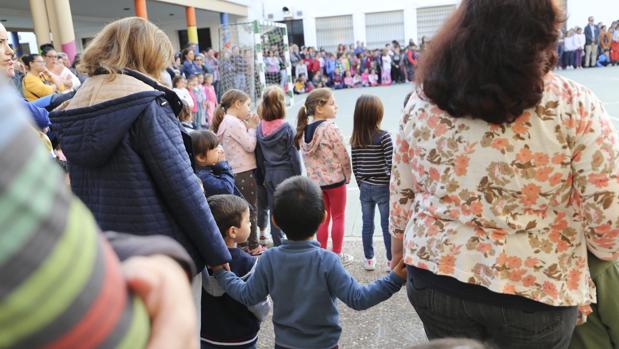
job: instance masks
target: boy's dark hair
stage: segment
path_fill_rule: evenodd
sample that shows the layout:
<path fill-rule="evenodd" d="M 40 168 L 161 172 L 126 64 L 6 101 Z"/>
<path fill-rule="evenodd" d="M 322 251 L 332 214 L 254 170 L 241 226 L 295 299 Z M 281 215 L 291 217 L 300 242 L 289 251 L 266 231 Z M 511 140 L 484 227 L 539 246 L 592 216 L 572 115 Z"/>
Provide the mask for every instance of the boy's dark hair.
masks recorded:
<path fill-rule="evenodd" d="M 234 195 L 226 194 L 215 195 L 208 198 L 208 202 L 211 212 L 222 235 L 225 238 L 230 227 L 240 227 L 243 213 L 249 209 L 249 205 L 244 199 Z"/>
<path fill-rule="evenodd" d="M 302 176 L 296 176 L 287 179 L 278 185 L 274 194 L 273 215 L 275 222 L 284 232 L 288 239 L 295 241 L 304 240 L 314 235 L 324 218 L 324 206 L 320 187 L 315 184 L 307 178 Z"/>
<path fill-rule="evenodd" d="M 209 130 L 200 130 L 191 132 L 191 136 L 192 144 L 193 151 L 196 156 L 198 155 L 205 154 L 206 152 L 215 148 L 219 145 L 219 140 L 216 134 Z"/>

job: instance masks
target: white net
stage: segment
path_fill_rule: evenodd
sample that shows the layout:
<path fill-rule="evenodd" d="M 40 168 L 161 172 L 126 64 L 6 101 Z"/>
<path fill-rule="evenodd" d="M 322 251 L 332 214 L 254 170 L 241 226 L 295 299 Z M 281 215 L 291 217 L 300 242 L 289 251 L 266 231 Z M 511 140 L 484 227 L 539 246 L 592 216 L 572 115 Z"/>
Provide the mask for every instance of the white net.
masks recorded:
<path fill-rule="evenodd" d="M 293 98 L 292 84 L 290 80 L 291 68 L 286 25 L 278 23 L 254 21 L 247 23 L 239 23 L 222 26 L 219 30 L 221 53 L 219 66 L 221 79 L 220 86 L 222 93 L 232 88 L 244 91 L 251 97 L 253 105 L 260 99 L 262 92 L 267 85 L 275 84 L 280 85 L 286 94 L 287 104 L 292 106 Z"/>

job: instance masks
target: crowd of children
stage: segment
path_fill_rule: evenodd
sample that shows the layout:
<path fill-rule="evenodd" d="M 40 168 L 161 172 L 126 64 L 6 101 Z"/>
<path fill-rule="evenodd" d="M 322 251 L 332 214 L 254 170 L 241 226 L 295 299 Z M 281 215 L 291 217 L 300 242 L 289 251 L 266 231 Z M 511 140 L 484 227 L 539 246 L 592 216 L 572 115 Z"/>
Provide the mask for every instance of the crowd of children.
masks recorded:
<path fill-rule="evenodd" d="M 215 219 L 233 258 L 228 275 L 218 270 L 204 270 L 202 338 L 202 348 L 254 348 L 257 338 L 259 321 L 270 308 L 264 301 L 267 294 L 271 295 L 276 326 L 276 344 L 281 347 L 314 346 L 329 348 L 337 346 L 340 330 L 333 301 L 337 296 L 354 309 L 364 309 L 388 298 L 400 289 L 406 278 L 405 268 L 400 263 L 390 275 L 368 287 L 360 287 L 341 267 L 353 262 L 352 256 L 343 252 L 346 201 L 346 187 L 354 173 L 362 187 L 365 269 L 374 270 L 376 266 L 372 243 L 374 206 L 379 205 L 387 255 L 386 268 L 391 271 L 390 238 L 385 224 L 388 214 L 388 184 L 390 176 L 392 145 L 390 134 L 380 129 L 384 106 L 375 96 L 362 96 L 356 105 L 352 164 L 342 135 L 335 122 L 338 109 L 332 89 L 321 88 L 311 91 L 299 113 L 296 130 L 286 121 L 285 93 L 278 85 L 270 85 L 264 92 L 255 116 L 250 111 L 250 97 L 240 90 L 229 90 L 224 93 L 211 123 L 211 130 L 194 130 L 190 132 L 196 174 L 201 183 Z M 267 249 L 260 244 L 265 237 L 258 239 L 256 214 L 268 210 L 274 248 Z M 326 323 L 330 328 L 327 335 L 317 336 Z M 313 284 L 311 295 L 306 291 L 308 282 Z M 302 161 L 308 175 L 302 178 Z M 264 190 L 264 200 L 258 200 L 260 190 Z M 320 322 L 304 320 L 320 316 Z M 331 252 L 326 252 L 331 235 Z M 243 280 L 257 284 L 244 286 Z M 181 88 L 183 79 L 174 82 Z M 238 324 L 228 328 L 227 323 Z"/>
<path fill-rule="evenodd" d="M 414 81 L 414 74 L 419 56 L 416 45 L 411 40 L 406 47 L 401 47 L 398 41 L 393 41 L 381 49 L 366 49 L 360 42 L 355 46 L 338 45 L 337 52 L 328 52 L 323 49 L 317 51 L 312 47 L 300 49 L 295 45 L 291 45 L 290 52 L 292 71 L 294 78 L 294 93 L 299 94 L 307 93 L 317 88 L 327 87 L 335 89 L 381 86 Z"/>

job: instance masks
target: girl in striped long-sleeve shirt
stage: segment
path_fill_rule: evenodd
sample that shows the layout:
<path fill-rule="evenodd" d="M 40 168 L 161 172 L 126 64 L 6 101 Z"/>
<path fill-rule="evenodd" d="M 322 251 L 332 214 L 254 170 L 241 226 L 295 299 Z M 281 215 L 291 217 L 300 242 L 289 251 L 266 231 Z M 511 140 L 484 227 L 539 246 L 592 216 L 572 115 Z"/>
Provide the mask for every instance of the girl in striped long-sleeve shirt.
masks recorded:
<path fill-rule="evenodd" d="M 374 254 L 373 243 L 375 206 L 378 206 L 381 218 L 381 224 L 387 259 L 387 268 L 389 268 L 391 259 L 391 237 L 388 230 L 389 208 L 389 187 L 393 149 L 391 137 L 389 133 L 379 128 L 383 117 L 383 105 L 378 97 L 370 95 L 362 95 L 356 102 L 354 114 L 354 127 L 351 139 L 353 173 L 359 186 L 362 211 L 362 236 L 365 259 L 364 266 L 365 270 L 374 270 L 376 266 L 376 260 Z"/>

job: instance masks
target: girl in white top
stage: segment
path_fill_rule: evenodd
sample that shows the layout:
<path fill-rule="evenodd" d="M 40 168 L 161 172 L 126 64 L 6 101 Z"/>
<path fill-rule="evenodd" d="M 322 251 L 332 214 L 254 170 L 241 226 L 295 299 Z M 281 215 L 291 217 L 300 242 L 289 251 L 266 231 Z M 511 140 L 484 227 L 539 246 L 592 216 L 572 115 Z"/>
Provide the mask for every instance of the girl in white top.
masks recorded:
<path fill-rule="evenodd" d="M 181 75 L 176 75 L 173 80 L 173 90 L 178 96 L 181 100 L 185 106 L 192 110 L 194 106 L 194 101 L 186 87 L 186 79 Z"/>

